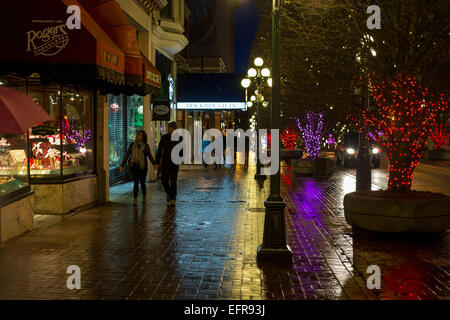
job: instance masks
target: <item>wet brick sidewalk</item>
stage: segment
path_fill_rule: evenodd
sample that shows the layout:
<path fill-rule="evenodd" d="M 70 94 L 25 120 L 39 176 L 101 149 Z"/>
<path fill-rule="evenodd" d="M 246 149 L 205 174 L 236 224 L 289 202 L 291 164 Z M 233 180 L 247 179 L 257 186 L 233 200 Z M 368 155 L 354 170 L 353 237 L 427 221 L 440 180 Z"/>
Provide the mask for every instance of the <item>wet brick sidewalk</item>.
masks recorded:
<path fill-rule="evenodd" d="M 264 216 L 263 204 L 269 190 L 269 180 L 260 190 L 253 178 L 254 168 L 247 170 L 240 166 L 236 169 L 196 169 L 180 171 L 179 196 L 176 208 L 167 208 L 160 182 L 149 184 L 149 203 L 135 208 L 131 205 L 132 197 L 130 183 L 112 187 L 112 203 L 68 217 L 55 224 L 43 227 L 0 245 L 0 299 L 450 299 L 450 238 L 421 241 L 399 241 L 354 237 L 343 216 L 342 200 L 345 194 L 354 190 L 355 180 L 351 175 L 338 171 L 328 180 L 293 176 L 288 165 L 284 167 L 282 178 L 282 195 L 286 202 L 287 241 L 294 253 L 294 264 L 285 266 L 269 262 L 259 266 L 256 262 L 256 250 L 262 239 Z M 368 290 L 366 284 L 368 265 L 377 265 L 382 269 L 381 290 Z M 81 269 L 81 290 L 69 290 L 66 285 L 68 265 L 78 265 Z"/>

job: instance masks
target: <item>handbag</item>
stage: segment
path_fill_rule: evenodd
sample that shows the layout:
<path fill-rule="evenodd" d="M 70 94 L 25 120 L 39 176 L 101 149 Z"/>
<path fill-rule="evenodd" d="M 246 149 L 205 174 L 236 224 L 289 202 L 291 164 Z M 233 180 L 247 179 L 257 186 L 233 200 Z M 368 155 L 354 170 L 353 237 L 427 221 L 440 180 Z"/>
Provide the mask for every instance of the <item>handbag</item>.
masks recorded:
<path fill-rule="evenodd" d="M 132 161 L 129 161 L 126 165 L 126 174 L 129 175 L 134 165 L 135 164 L 130 162 Z"/>

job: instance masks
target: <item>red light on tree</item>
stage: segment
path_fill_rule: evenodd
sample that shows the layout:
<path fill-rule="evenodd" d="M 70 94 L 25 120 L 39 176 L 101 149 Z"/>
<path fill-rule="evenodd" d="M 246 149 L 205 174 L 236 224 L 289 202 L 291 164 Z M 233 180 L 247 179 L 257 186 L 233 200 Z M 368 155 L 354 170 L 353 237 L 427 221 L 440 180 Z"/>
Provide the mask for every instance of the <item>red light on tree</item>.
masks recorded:
<path fill-rule="evenodd" d="M 439 151 L 443 150 L 443 146 L 449 141 L 449 136 L 446 132 L 446 124 L 444 123 L 441 125 L 437 124 L 432 133 L 432 134 L 431 138 L 434 143 L 435 149 Z"/>
<path fill-rule="evenodd" d="M 289 150 L 293 150 L 295 147 L 295 141 L 297 140 L 298 134 L 296 130 L 291 126 L 289 126 L 282 130 L 281 134 L 281 138 L 285 147 L 285 149 Z"/>
<path fill-rule="evenodd" d="M 399 75 L 392 81 L 376 83 L 369 79 L 372 89 L 371 95 L 375 102 L 375 106 L 362 111 L 363 126 L 370 132 L 379 132 L 383 134 L 370 137 L 379 144 L 389 160 L 389 174 L 388 191 L 403 192 L 411 190 L 414 171 L 419 161 L 423 157 L 425 150 L 425 145 L 433 130 L 436 126 L 438 115 L 448 108 L 448 99 L 442 94 L 437 98 L 430 93 L 428 89 L 419 85 L 415 79 Z"/>

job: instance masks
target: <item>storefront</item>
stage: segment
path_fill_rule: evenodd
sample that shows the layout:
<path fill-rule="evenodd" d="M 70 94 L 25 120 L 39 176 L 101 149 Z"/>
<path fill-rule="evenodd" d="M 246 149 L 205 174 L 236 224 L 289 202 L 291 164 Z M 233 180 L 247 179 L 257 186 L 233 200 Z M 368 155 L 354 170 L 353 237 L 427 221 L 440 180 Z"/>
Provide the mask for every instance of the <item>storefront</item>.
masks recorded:
<path fill-rule="evenodd" d="M 50 115 L 50 121 L 38 124 L 21 135 L 0 135 L 0 242 L 32 228 L 33 213 L 54 214 L 64 214 L 85 206 L 105 202 L 106 177 L 105 170 L 109 170 L 107 144 L 102 137 L 108 136 L 108 125 L 113 116 L 104 111 L 113 110 L 117 104 L 126 109 L 125 125 L 128 129 L 119 144 L 123 146 L 129 143 L 137 131 L 142 128 L 142 97 L 153 91 L 143 74 L 149 67 L 141 59 L 129 58 L 115 42 L 120 42 L 118 37 L 113 41 L 96 20 L 76 0 L 49 0 L 28 2 L 28 0 L 1 3 L 3 12 L 23 12 L 0 21 L 1 36 L 9 50 L 0 50 L 0 85 L 25 92 Z M 74 4 L 81 8 L 81 29 L 69 29 L 65 23 L 68 18 L 67 7 Z M 153 68 L 153 74 L 149 73 L 148 78 L 155 80 L 157 71 Z M 123 34 L 121 38 L 127 38 L 128 34 Z M 127 32 L 134 32 L 128 27 Z"/>
<path fill-rule="evenodd" d="M 120 95 L 119 96 L 109 95 L 109 148 L 110 146 L 109 155 L 110 185 L 123 181 L 126 178 L 125 171 L 120 172 L 119 168 L 128 147 L 134 140 L 138 131 L 143 130 L 144 126 L 143 119 L 144 98 L 139 95 L 134 95 L 130 96 Z"/>
<path fill-rule="evenodd" d="M 239 119 L 235 119 L 235 112 L 247 110 L 245 99 L 245 92 L 239 83 L 245 75 L 230 73 L 222 73 L 208 74 L 182 74 L 178 75 L 177 88 L 177 110 L 184 112 L 185 118 L 185 128 L 193 135 L 195 131 L 203 132 L 211 128 L 222 129 L 235 128 Z"/>
<path fill-rule="evenodd" d="M 159 94 L 161 83 L 161 75 L 154 65 L 141 53 L 143 61 L 143 93 L 131 95 L 108 95 L 109 106 L 108 110 L 109 116 L 109 179 L 110 186 L 131 178 L 125 174 L 125 170 L 121 172 L 119 169 L 128 147 L 135 139 L 137 132 L 144 129 L 144 108 L 150 106 L 145 106 L 143 94 Z"/>

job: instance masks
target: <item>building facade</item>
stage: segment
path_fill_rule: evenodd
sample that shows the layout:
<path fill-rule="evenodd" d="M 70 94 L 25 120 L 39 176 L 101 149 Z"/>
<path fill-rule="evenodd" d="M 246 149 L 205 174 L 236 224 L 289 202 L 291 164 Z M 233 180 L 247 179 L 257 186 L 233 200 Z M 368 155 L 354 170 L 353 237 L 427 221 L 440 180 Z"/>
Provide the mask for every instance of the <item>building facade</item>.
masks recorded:
<path fill-rule="evenodd" d="M 20 135 L 0 134 L 0 241 L 6 240 L 33 228 L 33 214 L 65 214 L 84 207 L 109 202 L 109 186 L 125 179 L 118 169 L 127 147 L 134 139 L 137 131 L 146 129 L 152 149 L 156 151 L 158 140 L 168 121 L 176 119 L 174 85 L 176 78 L 176 55 L 187 46 L 187 38 L 182 27 L 185 12 L 189 13 L 184 1 L 148 0 L 46 0 L 28 3 L 19 0 L 5 4 L 2 12 L 21 12 L 24 5 L 30 8 L 17 18 L 18 14 L 2 17 L 1 32 L 11 49 L 0 52 L 0 85 L 25 92 L 49 114 L 51 121 L 37 125 Z M 173 103 L 167 119 L 152 122 L 152 101 L 166 98 Z M 80 7 L 80 28 L 70 29 L 66 26 L 67 9 L 71 4 Z M 173 17 L 162 18 L 160 13 L 170 8 Z M 152 167 L 149 171 L 149 180 L 156 180 L 156 175 Z M 54 33 L 52 38 L 41 37 L 46 31 Z M 156 64 L 160 65 L 163 73 L 158 70 Z"/>

